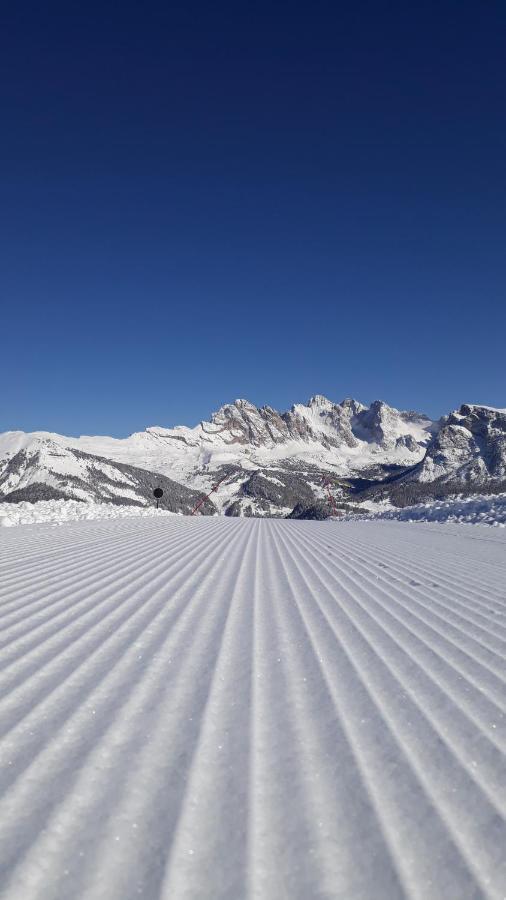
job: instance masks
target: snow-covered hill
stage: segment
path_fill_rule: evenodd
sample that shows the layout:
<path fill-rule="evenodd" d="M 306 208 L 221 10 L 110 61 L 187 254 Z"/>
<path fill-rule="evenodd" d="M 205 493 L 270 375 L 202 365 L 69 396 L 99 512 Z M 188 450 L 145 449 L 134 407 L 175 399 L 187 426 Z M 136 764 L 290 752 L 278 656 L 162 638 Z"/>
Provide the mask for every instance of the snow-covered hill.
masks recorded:
<path fill-rule="evenodd" d="M 190 513 L 200 499 L 200 494 L 162 475 L 155 475 L 143 469 L 85 453 L 49 439 L 38 439 L 30 442 L 7 459 L 0 472 L 0 496 L 6 497 L 9 502 L 36 501 L 70 498 L 81 501 L 139 505 L 144 506 L 153 504 L 153 488 L 160 487 L 164 492 L 164 508 L 176 512 Z M 211 515 L 216 512 L 211 500 L 206 500 L 200 508 L 201 514 Z"/>

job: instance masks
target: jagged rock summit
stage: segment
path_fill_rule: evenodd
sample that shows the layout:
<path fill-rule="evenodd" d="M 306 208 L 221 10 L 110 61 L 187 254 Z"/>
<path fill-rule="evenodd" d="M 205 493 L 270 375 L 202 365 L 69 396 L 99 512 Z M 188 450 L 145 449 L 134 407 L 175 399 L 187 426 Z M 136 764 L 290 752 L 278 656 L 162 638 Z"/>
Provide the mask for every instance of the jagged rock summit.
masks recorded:
<path fill-rule="evenodd" d="M 181 428 L 169 429 L 148 429 L 149 432 L 184 441 L 193 445 L 196 440 L 229 446 L 238 445 L 256 447 L 269 447 L 295 440 L 320 443 L 325 447 L 347 445 L 353 447 L 359 446 L 360 442 L 375 444 L 383 448 L 396 446 L 399 438 L 412 438 L 412 442 L 400 440 L 400 446 L 414 445 L 425 446 L 430 436 L 431 421 L 424 414 L 399 412 L 382 401 L 376 401 L 368 407 L 353 399 L 346 399 L 336 404 L 320 394 L 310 399 L 307 405 L 295 404 L 289 411 L 281 413 L 269 406 L 258 407 L 243 398 L 223 406 L 211 416 L 210 422 L 202 422 L 194 429 Z"/>
<path fill-rule="evenodd" d="M 390 458 L 387 462 L 409 464 L 418 461 L 431 436 L 432 423 L 424 414 L 399 412 L 380 400 L 368 407 L 351 398 L 336 403 L 321 395 L 315 395 L 307 404 L 296 404 L 288 411 L 281 413 L 269 406 L 258 407 L 244 399 L 237 399 L 214 412 L 209 421 L 203 421 L 193 428 L 179 426 L 169 429 L 157 425 L 120 442 L 109 439 L 107 455 L 113 453 L 125 461 L 132 461 L 131 454 L 140 450 L 151 464 L 155 463 L 154 454 L 158 454 L 158 463 L 163 464 L 163 456 L 178 468 L 187 469 L 190 459 L 193 467 L 220 465 L 226 459 L 239 465 L 268 462 L 274 450 L 276 459 L 306 457 L 340 448 L 342 452 L 329 461 L 334 465 L 340 465 L 343 470 L 360 468 L 367 465 L 384 451 L 389 451 Z M 86 449 L 92 452 L 91 442 L 102 439 L 81 438 L 86 444 Z"/>
<path fill-rule="evenodd" d="M 423 459 L 410 476 L 412 480 L 423 482 L 431 482 L 437 479 L 446 482 L 452 480 L 467 483 L 483 484 L 490 480 L 499 480 L 506 477 L 506 410 L 471 404 L 463 404 L 458 411 L 453 412 L 443 420 Z"/>
<path fill-rule="evenodd" d="M 122 440 L 108 437 L 70 437 L 44 432 L 9 432 L 0 436 L 0 498 L 12 501 L 54 497 L 142 504 L 151 503 L 151 488 L 164 477 L 168 508 L 185 513 L 192 510 L 196 498 L 206 495 L 219 480 L 220 488 L 201 510 L 209 515 L 218 512 L 230 515 L 288 515 L 299 503 L 307 507 L 326 500 L 325 478 L 332 477 L 341 491 L 383 488 L 383 497 L 404 491 L 401 485 L 466 484 L 498 482 L 506 477 L 506 410 L 466 404 L 436 423 L 420 412 L 400 411 L 377 399 L 368 406 L 350 397 L 336 403 L 322 395 L 315 395 L 305 404 L 295 404 L 285 413 L 268 406 L 258 407 L 244 398 L 228 403 L 194 427 L 182 426 L 171 428 L 153 426 Z"/>

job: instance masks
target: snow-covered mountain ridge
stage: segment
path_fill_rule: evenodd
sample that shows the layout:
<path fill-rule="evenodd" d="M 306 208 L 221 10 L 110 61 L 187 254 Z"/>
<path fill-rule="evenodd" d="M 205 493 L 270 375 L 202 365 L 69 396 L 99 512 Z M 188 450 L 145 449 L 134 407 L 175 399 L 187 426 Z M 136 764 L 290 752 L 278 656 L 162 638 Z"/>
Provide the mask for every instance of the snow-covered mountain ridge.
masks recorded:
<path fill-rule="evenodd" d="M 483 483 L 490 479 L 501 479 L 506 477 L 506 409 L 495 409 L 490 407 L 465 404 L 458 410 L 451 413 L 442 423 L 424 458 L 411 476 L 422 482 L 429 482 L 438 479 L 448 480 L 457 479 L 463 482 Z"/>
<path fill-rule="evenodd" d="M 195 427 L 179 426 L 172 428 L 153 426 L 124 439 L 98 436 L 71 437 L 45 432 L 10 432 L 0 435 L 0 496 L 7 500 L 64 498 L 148 504 L 151 484 L 163 477 L 182 489 L 206 494 L 217 480 L 222 481 L 207 512 L 221 511 L 229 515 L 288 514 L 295 505 L 325 498 L 322 474 L 337 479 L 381 480 L 386 478 L 421 484 L 456 480 L 468 484 L 506 477 L 506 410 L 467 404 L 436 423 L 421 413 L 400 411 L 379 400 L 367 406 L 351 398 L 337 403 L 317 394 L 306 404 L 296 404 L 283 414 L 268 406 L 258 407 L 243 398 L 225 405 Z M 192 505 L 194 495 L 180 498 L 170 509 L 186 512 Z M 169 488 L 169 494 L 174 497 L 178 489 Z"/>
<path fill-rule="evenodd" d="M 134 465 L 138 464 L 165 474 L 175 468 L 183 471 L 202 466 L 216 467 L 226 462 L 244 465 L 270 462 L 275 458 L 288 458 L 326 453 L 338 449 L 340 453 L 333 452 L 329 460 L 332 465 L 346 468 L 347 456 L 351 459 L 350 469 L 361 468 L 377 456 L 383 457 L 387 453 L 390 461 L 412 463 L 422 456 L 421 450 L 428 442 L 434 424 L 423 414 L 401 412 L 378 400 L 369 407 L 349 398 L 337 404 L 321 396 L 314 396 L 307 405 L 295 404 L 288 412 L 280 413 L 268 406 L 258 408 L 247 400 L 239 399 L 223 406 L 211 416 L 210 421 L 203 421 L 194 427 L 178 426 L 169 429 L 155 425 L 124 439 L 96 436 L 69 437 L 47 432 L 8 432 L 0 436 L 0 460 L 40 441 L 50 440 L 58 444 Z"/>

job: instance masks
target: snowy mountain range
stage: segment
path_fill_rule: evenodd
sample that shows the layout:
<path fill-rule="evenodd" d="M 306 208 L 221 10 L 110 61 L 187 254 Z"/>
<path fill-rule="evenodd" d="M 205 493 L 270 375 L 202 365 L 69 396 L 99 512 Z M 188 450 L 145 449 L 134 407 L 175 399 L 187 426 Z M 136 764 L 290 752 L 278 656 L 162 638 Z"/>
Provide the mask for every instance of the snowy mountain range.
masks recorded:
<path fill-rule="evenodd" d="M 341 502 L 361 502 L 362 492 L 381 489 L 384 495 L 400 495 L 400 485 L 423 485 L 426 493 L 428 485 L 481 485 L 506 479 L 506 410 L 467 404 L 436 423 L 421 413 L 399 411 L 378 400 L 368 406 L 350 398 L 337 403 L 318 395 L 282 414 L 268 406 L 259 408 L 243 399 L 226 405 L 195 427 L 178 426 L 171 429 L 155 426 L 121 440 L 109 437 L 71 437 L 45 432 L 8 432 L 0 435 L 0 499 L 10 501 L 71 498 L 79 500 L 147 505 L 152 502 L 152 488 L 159 485 L 164 491 L 163 504 L 172 511 L 187 513 L 219 482 L 219 486 L 198 511 L 205 514 L 224 513 L 228 515 L 288 515 L 293 509 L 327 501 L 329 479 L 334 497 Z"/>

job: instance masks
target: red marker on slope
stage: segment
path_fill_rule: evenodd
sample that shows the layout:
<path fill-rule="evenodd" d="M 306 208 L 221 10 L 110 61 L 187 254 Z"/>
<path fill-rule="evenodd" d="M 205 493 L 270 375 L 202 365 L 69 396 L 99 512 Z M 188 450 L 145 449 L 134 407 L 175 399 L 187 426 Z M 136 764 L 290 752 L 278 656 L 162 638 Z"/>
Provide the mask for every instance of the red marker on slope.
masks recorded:
<path fill-rule="evenodd" d="M 211 495 L 214 492 L 216 492 L 219 486 L 227 477 L 225 474 L 222 479 L 213 486 L 211 491 L 200 500 L 198 502 L 192 511 L 191 515 L 194 515 Z"/>
<path fill-rule="evenodd" d="M 324 487 L 326 487 L 329 498 L 329 500 L 335 516 L 339 515 L 338 514 L 336 503 L 334 498 L 330 490 L 331 480 L 327 476 L 323 476 L 323 479 L 322 479 Z"/>

